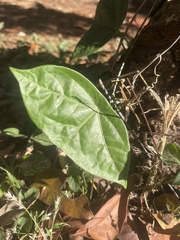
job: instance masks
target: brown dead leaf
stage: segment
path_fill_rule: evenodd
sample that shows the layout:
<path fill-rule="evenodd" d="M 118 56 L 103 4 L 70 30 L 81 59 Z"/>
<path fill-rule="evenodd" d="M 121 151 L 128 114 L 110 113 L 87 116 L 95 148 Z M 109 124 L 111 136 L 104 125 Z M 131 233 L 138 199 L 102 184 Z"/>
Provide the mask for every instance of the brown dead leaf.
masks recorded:
<path fill-rule="evenodd" d="M 96 240 L 107 240 L 114 239 L 118 234 L 120 229 L 121 229 L 126 217 L 127 206 L 128 200 L 129 191 L 126 189 L 121 188 L 121 193 L 114 196 L 104 204 L 104 205 L 94 217 L 94 218 L 87 223 L 77 231 L 78 232 L 72 236 L 74 237 L 78 235 L 79 235 Z"/>
<path fill-rule="evenodd" d="M 108 201 L 105 204 L 99 211 L 92 220 L 91 220 L 87 223 L 81 228 L 77 231 L 77 235 L 79 235 L 92 238 L 92 239 L 97 240 L 114 239 L 118 234 L 118 209 L 119 207 L 120 195 L 118 194 L 114 196 Z"/>
<path fill-rule="evenodd" d="M 40 195 L 39 199 L 45 203 L 45 204 L 50 205 L 50 206 L 54 204 L 55 199 L 58 197 L 62 197 L 63 195 L 62 190 L 61 190 L 66 178 L 65 174 L 59 170 L 58 169 L 50 168 L 49 170 L 38 175 L 35 180 L 32 186 L 36 188 L 40 191 Z"/>
<path fill-rule="evenodd" d="M 160 227 L 156 226 L 154 227 L 153 228 L 151 224 L 147 224 L 146 228 L 148 233 L 149 239 L 150 240 L 179 240 L 180 238 L 180 237 L 179 237 L 175 234 L 171 233 L 168 231 L 164 230 Z"/>
<path fill-rule="evenodd" d="M 177 195 L 164 193 L 159 196 L 154 198 L 153 203 L 156 209 L 159 210 L 167 210 L 172 213 L 180 206 L 180 198 L 179 198 L 176 196 Z"/>
<path fill-rule="evenodd" d="M 149 240 L 149 239 L 146 227 L 146 222 L 142 220 L 141 219 L 139 215 L 140 214 L 135 213 L 132 215 L 129 211 L 128 214 L 127 220 L 125 224 L 128 224 L 133 232 L 132 233 L 132 238 L 133 236 L 136 240 L 136 238 L 140 240 Z M 121 239 L 123 240 L 123 238 L 119 238 Z M 131 239 L 130 237 L 129 239 Z"/>
<path fill-rule="evenodd" d="M 162 216 L 159 214 L 153 214 L 153 215 L 161 227 L 162 229 L 166 230 L 168 229 L 172 231 L 170 232 L 180 235 L 180 220 L 178 220 L 174 218 L 168 223 L 170 224 L 167 224 L 162 220 Z"/>
<path fill-rule="evenodd" d="M 79 235 L 77 235 L 70 238 L 72 240 L 84 240 L 84 237 Z"/>
<path fill-rule="evenodd" d="M 31 44 L 28 51 L 29 55 L 31 55 L 38 54 L 40 49 L 40 45 L 35 43 L 31 43 Z"/>
<path fill-rule="evenodd" d="M 50 168 L 52 169 L 50 169 L 44 173 L 39 175 L 36 179 L 32 186 L 40 190 L 40 195 L 39 199 L 45 203 L 45 204 L 50 205 L 50 206 L 54 204 L 55 199 L 60 198 L 59 210 L 63 213 L 66 214 L 71 217 L 79 219 L 90 219 L 94 216 L 90 208 L 89 202 L 87 197 L 86 195 L 82 195 L 75 199 L 70 199 L 63 194 L 62 191 L 62 187 L 64 183 L 66 176 L 65 174 L 60 171 L 61 170 Z"/>
<path fill-rule="evenodd" d="M 124 223 L 121 233 L 115 238 L 118 240 L 139 240 L 138 236 L 127 223 Z"/>
<path fill-rule="evenodd" d="M 5 226 L 16 219 L 18 216 L 23 210 L 21 206 L 19 205 L 17 201 L 11 201 L 7 202 L 1 209 L 0 207 L 0 227 L 3 226 Z"/>
<path fill-rule="evenodd" d="M 156 210 L 156 213 L 152 214 L 157 221 L 161 227 L 162 229 L 166 230 L 170 229 L 172 233 L 179 234 L 180 236 L 180 220 L 175 217 L 175 214 L 179 214 L 180 199 L 175 196 L 174 194 L 170 194 L 164 193 L 159 196 L 155 198 L 154 197 L 153 203 Z"/>
<path fill-rule="evenodd" d="M 131 214 L 131 216 L 127 218 L 127 223 L 131 228 L 138 236 L 139 240 L 180 240 L 180 236 L 179 239 L 176 234 L 174 234 L 168 230 L 164 230 L 160 227 L 155 225 L 156 226 L 152 226 L 152 224 L 146 222 L 136 215 L 132 216 Z M 124 240 L 124 238 L 119 238 L 122 240 Z M 129 239 L 131 239 L 130 237 Z M 133 238 L 133 235 L 132 236 Z"/>
<path fill-rule="evenodd" d="M 78 219 L 85 219 L 89 220 L 90 219 L 94 216 L 90 208 L 90 206 L 89 201 L 86 195 L 82 195 L 75 199 L 70 199 L 65 196 L 64 195 L 61 199 L 60 206 L 60 211 L 66 214 L 71 217 Z"/>

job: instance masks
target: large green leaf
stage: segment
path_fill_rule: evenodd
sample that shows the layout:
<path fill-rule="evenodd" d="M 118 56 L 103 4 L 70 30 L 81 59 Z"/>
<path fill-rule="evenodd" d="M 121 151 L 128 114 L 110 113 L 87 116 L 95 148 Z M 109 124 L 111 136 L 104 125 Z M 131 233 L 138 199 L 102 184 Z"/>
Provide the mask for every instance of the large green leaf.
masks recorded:
<path fill-rule="evenodd" d="M 129 162 L 128 157 L 130 149 L 126 127 L 122 121 L 111 107 L 104 97 L 89 80 L 75 71 L 64 67 L 48 65 L 26 70 L 22 70 L 11 68 L 12 72 L 19 82 L 22 96 L 29 115 L 38 128 L 42 130 L 54 144 L 61 148 L 77 165 L 92 174 L 111 181 L 119 183 L 126 187 Z"/>
<path fill-rule="evenodd" d="M 97 6 L 95 17 L 94 21 L 91 27 L 81 39 L 74 50 L 73 57 L 80 57 L 89 55 L 101 47 L 106 43 L 116 34 L 118 30 L 125 18 L 127 12 L 128 4 L 128 0 L 100 0 Z"/>

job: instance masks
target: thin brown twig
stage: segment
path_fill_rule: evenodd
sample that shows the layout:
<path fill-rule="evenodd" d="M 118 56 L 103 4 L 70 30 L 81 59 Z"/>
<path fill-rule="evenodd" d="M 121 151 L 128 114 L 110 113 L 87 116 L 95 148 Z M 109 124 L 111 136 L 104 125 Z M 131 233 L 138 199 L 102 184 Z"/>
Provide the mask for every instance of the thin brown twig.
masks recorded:
<path fill-rule="evenodd" d="M 132 92 L 137 102 L 138 106 L 139 106 L 145 121 L 148 128 L 150 134 L 154 143 L 154 147 L 157 154 L 158 152 L 156 148 L 156 144 L 153 137 L 153 133 L 151 129 L 150 125 L 145 114 L 142 106 L 137 96 L 131 83 L 128 77 L 127 80 L 131 89 Z"/>

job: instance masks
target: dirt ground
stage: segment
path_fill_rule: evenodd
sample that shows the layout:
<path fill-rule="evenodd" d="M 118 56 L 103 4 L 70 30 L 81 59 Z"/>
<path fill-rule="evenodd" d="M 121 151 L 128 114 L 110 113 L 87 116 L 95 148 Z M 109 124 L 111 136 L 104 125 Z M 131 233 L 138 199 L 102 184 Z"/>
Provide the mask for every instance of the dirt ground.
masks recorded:
<path fill-rule="evenodd" d="M 51 41 L 56 43 L 60 39 L 65 39 L 70 42 L 75 44 L 90 26 L 93 20 L 97 3 L 98 3 L 98 0 L 82 0 L 77 3 L 71 0 L 66 1 L 62 0 L 49 0 L 45 1 L 39 0 L 34 1 L 26 0 L 0 0 L 0 48 L 15 48 L 18 42 L 24 43 L 26 42 L 29 43 L 33 40 L 29 37 L 33 34 L 38 34 L 42 36 L 47 41 Z M 139 5 L 139 1 L 137 0 L 130 6 L 130 10 L 124 23 L 124 25 L 128 22 L 133 12 L 137 9 Z M 115 50 L 117 43 L 114 47 L 111 42 L 110 45 L 106 45 L 106 50 Z M 38 48 L 33 51 L 37 52 Z"/>
<path fill-rule="evenodd" d="M 73 1 L 45 1 L 20 1 L 16 0 L 12 1 L 6 1 L 2 0 L 0 3 L 0 11 L 1 13 L 0 17 L 1 27 L 1 40 L 0 47 L 14 48 L 19 41 L 24 42 L 30 42 L 29 38 L 31 34 L 39 34 L 48 40 L 56 42 L 58 38 L 60 39 L 65 38 L 66 40 L 77 41 L 88 28 L 92 22 L 92 18 L 94 14 L 95 8 L 97 1 L 81 1 L 77 4 Z"/>

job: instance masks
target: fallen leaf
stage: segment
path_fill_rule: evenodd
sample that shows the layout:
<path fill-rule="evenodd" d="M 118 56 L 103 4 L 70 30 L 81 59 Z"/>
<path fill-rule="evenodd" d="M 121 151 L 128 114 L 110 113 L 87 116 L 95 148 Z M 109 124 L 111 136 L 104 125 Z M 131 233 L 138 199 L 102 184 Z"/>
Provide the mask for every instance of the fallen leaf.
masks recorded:
<path fill-rule="evenodd" d="M 121 233 L 116 237 L 116 240 L 139 240 L 138 236 L 131 228 L 127 223 L 124 223 Z"/>
<path fill-rule="evenodd" d="M 53 205 L 55 201 L 59 196 L 60 198 L 59 210 L 63 213 L 66 214 L 71 217 L 79 219 L 90 219 L 94 216 L 90 208 L 89 202 L 87 197 L 86 195 L 82 195 L 75 199 L 70 199 L 63 194 L 62 191 L 62 187 L 64 183 L 66 176 L 66 175 L 59 170 L 57 169 L 52 168 L 45 172 L 46 173 L 39 174 L 32 186 L 40 190 L 40 195 L 39 199 L 49 206 Z"/>
<path fill-rule="evenodd" d="M 129 190 L 122 188 L 121 189 L 121 193 L 114 196 L 104 204 L 104 205 L 94 217 L 93 219 L 88 222 L 76 232 L 77 233 L 72 236 L 74 237 L 78 235 L 79 235 L 96 240 L 108 240 L 113 239 L 118 235 L 119 231 L 122 227 L 121 225 L 123 224 L 126 217 L 128 200 Z"/>
<path fill-rule="evenodd" d="M 179 240 L 180 238 L 177 237 L 177 235 L 168 230 L 164 230 L 160 227 L 155 225 L 156 226 L 152 226 L 152 224 L 148 223 L 147 223 L 136 215 L 134 216 L 130 215 L 132 216 L 127 218 L 127 223 L 131 228 L 138 236 L 139 240 Z M 122 240 L 124 240 L 124 238 L 119 238 Z M 130 237 L 129 239 L 131 239 Z"/>
<path fill-rule="evenodd" d="M 180 220 L 175 217 L 177 214 L 178 216 L 180 212 L 179 208 L 180 204 L 180 199 L 178 198 L 173 194 L 170 194 L 164 193 L 159 196 L 154 198 L 153 203 L 156 210 L 156 213 L 152 214 L 157 221 L 161 227 L 161 228 L 165 230 L 167 229 L 171 230 L 172 233 L 179 234 L 180 236 Z"/>
<path fill-rule="evenodd" d="M 85 236 L 86 237 L 90 237 L 95 240 L 112 239 L 118 235 L 118 209 L 119 207 L 120 195 L 118 194 L 114 196 L 108 201 L 105 204 L 99 211 L 92 220 L 91 220 L 87 223 L 81 228 L 77 231 L 77 235 Z"/>
<path fill-rule="evenodd" d="M 78 198 L 74 199 L 70 199 L 68 198 L 64 195 L 61 199 L 60 204 L 60 211 L 66 214 L 71 217 L 78 219 L 85 219 L 89 220 L 90 219 L 94 216 L 90 208 L 89 200 L 88 199 L 86 195 L 80 195 Z"/>
<path fill-rule="evenodd" d="M 152 224 L 147 224 L 146 228 L 148 233 L 149 239 L 150 240 L 179 240 L 180 238 L 180 237 L 179 237 L 175 234 L 171 233 L 168 231 L 164 230 L 160 227 L 157 226 L 153 227 L 152 228 Z"/>
<path fill-rule="evenodd" d="M 128 211 L 128 216 L 125 224 L 128 224 L 133 232 L 132 231 L 131 236 L 140 240 L 149 240 L 149 239 L 146 227 L 146 222 L 141 220 L 141 217 L 140 219 L 139 214 L 135 213 L 133 215 L 129 212 Z M 124 240 L 124 238 L 119 238 L 122 240 Z M 123 229 L 122 232 L 123 234 Z M 130 237 L 129 239 L 131 239 Z"/>
<path fill-rule="evenodd" d="M 153 214 L 153 215 L 161 227 L 162 229 L 167 230 L 165 229 L 170 229 L 172 233 L 174 233 L 180 235 L 180 220 L 178 220 L 174 218 L 171 220 L 169 224 L 167 224 L 161 219 L 161 215 L 159 214 Z"/>
<path fill-rule="evenodd" d="M 45 203 L 46 204 L 51 206 L 52 205 L 53 205 L 57 197 L 61 197 L 64 196 L 61 190 L 65 180 L 65 174 L 60 171 L 61 170 L 51 168 L 47 171 L 42 173 L 37 176 L 32 186 L 36 188 L 40 191 L 40 194 L 39 199 Z"/>
<path fill-rule="evenodd" d="M 79 236 L 74 236 L 69 239 L 73 240 L 84 240 L 84 238 L 82 236 L 78 235 Z"/>
<path fill-rule="evenodd" d="M 23 210 L 21 206 L 16 202 L 18 201 L 11 201 L 7 202 L 1 209 L 0 207 L 0 227 L 5 226 L 16 219 L 18 216 Z"/>
<path fill-rule="evenodd" d="M 164 193 L 159 196 L 154 198 L 153 203 L 156 209 L 159 210 L 167 210 L 172 213 L 177 210 L 180 205 L 180 198 L 176 197 L 174 194 L 170 194 Z"/>

